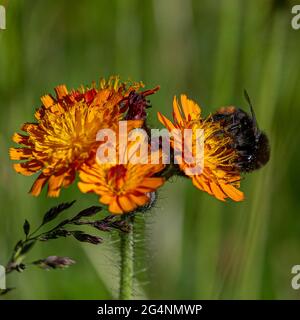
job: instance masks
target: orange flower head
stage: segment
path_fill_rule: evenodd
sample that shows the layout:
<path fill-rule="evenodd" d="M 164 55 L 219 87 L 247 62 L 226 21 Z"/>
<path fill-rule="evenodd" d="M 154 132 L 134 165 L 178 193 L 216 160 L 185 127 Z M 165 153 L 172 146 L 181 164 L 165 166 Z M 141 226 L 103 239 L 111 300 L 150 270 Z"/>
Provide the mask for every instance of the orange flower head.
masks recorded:
<path fill-rule="evenodd" d="M 137 90 L 144 85 L 137 83 L 127 87 L 126 83 L 120 83 L 118 77 L 112 77 L 107 81 L 102 79 L 98 88 L 94 84 L 89 88 L 82 87 L 77 90 L 68 91 L 65 85 L 61 85 L 55 88 L 56 96 L 46 95 L 41 98 L 42 106 L 35 112 L 36 123 L 25 123 L 21 128 L 26 134 L 15 133 L 12 140 L 24 147 L 10 149 L 10 156 L 12 160 L 25 160 L 22 162 L 14 164 L 14 168 L 17 172 L 27 176 L 40 172 L 30 191 L 35 196 L 39 195 L 43 187 L 48 181 L 48 196 L 55 197 L 59 195 L 61 187 L 67 187 L 74 181 L 76 172 L 88 159 L 94 155 L 97 147 L 96 134 L 101 128 L 116 128 L 122 116 L 120 102 L 133 90 Z"/>
<path fill-rule="evenodd" d="M 84 164 L 80 169 L 79 175 L 81 180 L 78 184 L 79 189 L 84 193 L 91 192 L 95 193 L 100 196 L 99 202 L 109 206 L 108 209 L 112 214 L 122 214 L 131 212 L 140 207 L 147 205 L 150 200 L 150 193 L 155 191 L 158 188 L 163 185 L 164 181 L 163 177 L 156 177 L 155 174 L 163 170 L 163 165 L 155 164 L 134 164 L 130 163 L 124 164 L 99 164 L 96 162 L 93 164 Z"/>
<path fill-rule="evenodd" d="M 175 96 L 173 103 L 173 123 L 159 112 L 158 117 L 160 121 L 170 132 L 174 129 L 179 129 L 182 134 L 184 129 L 192 129 L 193 137 L 197 129 L 203 129 L 203 144 L 204 152 L 202 173 L 189 176 L 193 183 L 197 188 L 210 194 L 223 201 L 228 197 L 235 201 L 241 201 L 245 198 L 243 192 L 239 191 L 240 183 L 240 173 L 236 165 L 237 159 L 237 153 L 232 147 L 232 138 L 224 133 L 221 126 L 220 122 L 214 122 L 210 116 L 205 119 L 201 118 L 201 108 L 193 101 L 188 99 L 186 95 L 181 95 L 181 107 Z M 189 167 L 189 164 L 183 160 L 179 165 L 182 171 Z M 171 143 L 175 153 L 178 145 L 172 139 Z"/>

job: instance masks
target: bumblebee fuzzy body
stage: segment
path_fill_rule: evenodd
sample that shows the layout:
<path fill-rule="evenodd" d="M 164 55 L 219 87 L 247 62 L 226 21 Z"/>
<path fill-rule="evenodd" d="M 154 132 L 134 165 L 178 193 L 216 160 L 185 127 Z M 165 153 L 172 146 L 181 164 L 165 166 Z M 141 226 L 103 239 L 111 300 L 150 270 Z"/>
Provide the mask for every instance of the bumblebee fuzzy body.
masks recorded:
<path fill-rule="evenodd" d="M 232 106 L 230 107 L 223 107 L 214 114 L 212 116 L 213 121 L 219 121 L 221 124 L 225 134 L 231 136 L 233 143 L 232 147 L 237 151 L 238 157 L 237 166 L 241 172 L 250 172 L 258 169 L 264 166 L 269 161 L 270 155 L 270 148 L 268 139 L 265 133 L 258 129 L 253 111 L 251 106 L 252 116 L 241 109 Z"/>

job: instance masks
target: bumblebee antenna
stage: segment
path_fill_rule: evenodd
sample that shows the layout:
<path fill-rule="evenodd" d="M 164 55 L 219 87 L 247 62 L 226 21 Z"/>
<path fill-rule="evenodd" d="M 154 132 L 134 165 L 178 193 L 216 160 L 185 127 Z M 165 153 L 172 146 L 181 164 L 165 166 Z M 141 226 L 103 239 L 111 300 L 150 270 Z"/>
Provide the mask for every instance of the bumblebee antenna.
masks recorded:
<path fill-rule="evenodd" d="M 253 127 L 255 131 L 255 135 L 257 135 L 258 131 L 258 127 L 255 113 L 248 93 L 245 88 L 244 90 L 244 96 L 250 108 L 253 122 Z"/>

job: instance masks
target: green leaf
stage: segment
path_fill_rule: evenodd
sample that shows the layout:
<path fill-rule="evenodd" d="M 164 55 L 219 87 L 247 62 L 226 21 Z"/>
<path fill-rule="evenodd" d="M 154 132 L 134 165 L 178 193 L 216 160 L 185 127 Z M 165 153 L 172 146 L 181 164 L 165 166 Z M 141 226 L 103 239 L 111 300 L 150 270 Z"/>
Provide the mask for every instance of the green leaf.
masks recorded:
<path fill-rule="evenodd" d="M 24 232 L 26 236 L 27 237 L 30 231 L 30 225 L 28 221 L 28 220 L 25 219 L 25 221 L 23 227 Z"/>

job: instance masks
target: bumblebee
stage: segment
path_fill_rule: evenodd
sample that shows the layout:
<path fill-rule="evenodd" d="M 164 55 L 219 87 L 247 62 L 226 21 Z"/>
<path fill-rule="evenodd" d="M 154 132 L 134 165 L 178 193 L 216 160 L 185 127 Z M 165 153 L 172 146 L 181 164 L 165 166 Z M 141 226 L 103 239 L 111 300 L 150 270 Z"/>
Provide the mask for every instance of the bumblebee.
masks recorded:
<path fill-rule="evenodd" d="M 249 105 L 251 113 L 251 115 L 239 108 L 233 106 L 220 108 L 217 112 L 212 115 L 212 120 L 215 121 L 220 122 L 223 132 L 231 137 L 233 142 L 231 147 L 236 150 L 238 155 L 237 164 L 236 164 L 241 172 L 251 172 L 264 166 L 269 161 L 270 155 L 270 147 L 267 135 L 259 129 L 253 107 L 248 94 L 245 89 L 244 94 L 245 98 Z"/>

